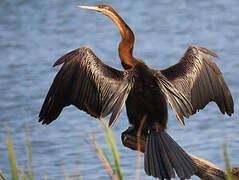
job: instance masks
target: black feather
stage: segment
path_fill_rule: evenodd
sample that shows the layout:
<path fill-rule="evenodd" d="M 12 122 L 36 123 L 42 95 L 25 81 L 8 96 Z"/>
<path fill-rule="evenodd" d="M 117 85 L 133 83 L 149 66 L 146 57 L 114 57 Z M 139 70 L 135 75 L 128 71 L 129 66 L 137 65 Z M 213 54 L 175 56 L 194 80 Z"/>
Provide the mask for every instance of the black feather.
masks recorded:
<path fill-rule="evenodd" d="M 160 132 L 152 131 L 150 133 L 147 139 L 146 146 L 147 146 L 145 154 L 145 170 L 148 175 L 151 175 L 160 179 L 166 179 L 175 178 L 175 175 L 174 170 L 176 171 L 177 175 L 181 178 L 189 178 L 194 174 L 196 170 L 196 166 L 192 160 L 184 151 L 166 132 L 162 130 L 158 131 Z"/>
<path fill-rule="evenodd" d="M 115 122 L 125 102 L 133 83 L 132 78 L 135 72 L 129 71 L 120 71 L 106 65 L 96 57 L 92 51 L 88 48 L 83 47 L 70 52 L 55 62 L 54 66 L 64 63 L 54 80 L 46 97 L 39 115 L 39 121 L 43 121 L 43 124 L 49 124 L 58 117 L 64 107 L 71 104 L 95 117 L 104 117 L 113 112 L 112 120 Z"/>

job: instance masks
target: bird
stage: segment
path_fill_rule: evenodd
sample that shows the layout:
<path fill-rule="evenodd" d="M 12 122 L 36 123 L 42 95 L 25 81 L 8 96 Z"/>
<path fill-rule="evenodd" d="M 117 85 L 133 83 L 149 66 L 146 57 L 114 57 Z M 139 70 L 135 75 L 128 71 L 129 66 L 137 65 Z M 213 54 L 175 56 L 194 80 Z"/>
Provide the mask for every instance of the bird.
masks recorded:
<path fill-rule="evenodd" d="M 211 101 L 215 102 L 222 114 L 228 114 L 230 117 L 234 112 L 234 105 L 231 93 L 225 81 L 221 72 L 211 57 L 219 58 L 217 54 L 212 51 L 202 47 L 192 45 L 188 47 L 186 51 L 180 60 L 176 64 L 162 70 L 149 68 L 145 62 L 133 55 L 133 51 L 135 39 L 134 33 L 119 14 L 109 5 L 98 5 L 96 6 L 78 6 L 81 8 L 99 12 L 108 17 L 115 23 L 118 28 L 122 38 L 118 47 L 119 56 L 124 70 L 120 70 L 107 65 L 97 57 L 89 47 L 82 47 L 74 50 L 59 58 L 52 67 L 63 64 L 61 68 L 55 77 L 42 106 L 39 115 L 39 121 L 43 124 L 48 124 L 57 119 L 64 107 L 72 105 L 96 118 L 103 118 L 111 114 L 108 125 L 112 127 L 118 118 L 125 104 L 126 106 L 126 111 L 129 122 L 134 129 L 138 130 L 143 119 L 145 120 L 142 132 L 146 134 L 146 150 L 144 154 L 144 169 L 147 175 L 160 179 L 170 179 L 176 177 L 176 175 L 182 179 L 187 179 L 191 177 L 197 169 L 195 163 L 187 154 L 169 135 L 166 131 L 168 118 L 168 110 L 167 103 L 171 106 L 177 118 L 184 127 L 184 118 L 188 118 L 203 108 Z"/>

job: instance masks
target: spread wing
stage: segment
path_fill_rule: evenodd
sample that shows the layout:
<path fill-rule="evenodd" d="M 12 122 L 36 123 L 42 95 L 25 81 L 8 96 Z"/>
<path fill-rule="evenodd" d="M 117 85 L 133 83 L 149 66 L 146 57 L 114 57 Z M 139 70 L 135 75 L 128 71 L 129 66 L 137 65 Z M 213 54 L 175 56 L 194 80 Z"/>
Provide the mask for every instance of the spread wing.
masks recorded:
<path fill-rule="evenodd" d="M 167 80 L 174 86 L 170 88 L 172 92 L 170 96 L 174 96 L 169 99 L 171 106 L 178 106 L 178 108 L 173 108 L 177 113 L 181 114 L 186 117 L 193 114 L 198 110 L 203 109 L 209 102 L 214 101 L 218 106 L 220 110 L 223 114 L 228 113 L 226 114 L 231 115 L 234 111 L 234 106 L 232 97 L 229 89 L 223 77 L 221 72 L 213 60 L 208 56 L 210 55 L 218 58 L 218 56 L 213 52 L 201 47 L 194 46 L 190 46 L 187 50 L 184 55 L 178 63 L 166 69 L 160 71 L 167 79 Z M 172 93 L 174 92 L 181 94 L 181 97 L 185 97 L 192 105 L 192 110 L 188 109 L 184 112 L 185 103 L 188 104 L 187 101 L 183 100 L 184 104 L 179 101 L 172 102 L 175 97 Z"/>
<path fill-rule="evenodd" d="M 45 99 L 39 115 L 39 120 L 44 124 L 49 124 L 59 116 L 63 108 L 71 104 L 97 118 L 101 118 L 106 116 L 111 113 L 110 125 L 113 125 L 118 116 L 121 111 L 133 84 L 131 77 L 130 71 L 120 71 L 106 65 L 100 60 L 96 56 L 89 48 L 85 47 L 75 50 L 65 55 L 56 61 L 55 66 L 64 63 L 54 80 Z"/>

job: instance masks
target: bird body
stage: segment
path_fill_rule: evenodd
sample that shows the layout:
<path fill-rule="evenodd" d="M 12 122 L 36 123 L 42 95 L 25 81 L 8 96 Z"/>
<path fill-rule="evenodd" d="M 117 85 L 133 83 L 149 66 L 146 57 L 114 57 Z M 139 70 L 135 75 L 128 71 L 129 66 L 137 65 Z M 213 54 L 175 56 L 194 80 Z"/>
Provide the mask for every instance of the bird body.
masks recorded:
<path fill-rule="evenodd" d="M 127 115 L 131 125 L 137 130 L 144 118 L 143 133 L 147 136 L 146 145 L 146 149 L 144 161 L 145 172 L 149 175 L 162 179 L 169 179 L 175 176 L 174 170 L 179 177 L 183 179 L 191 177 L 196 172 L 196 167 L 193 161 L 175 141 L 168 135 L 166 131 L 168 116 L 167 101 L 174 111 L 179 121 L 184 125 L 184 117 L 188 118 L 199 110 L 204 108 L 209 102 L 214 101 L 218 106 L 221 112 L 230 115 L 234 112 L 233 101 L 230 91 L 220 71 L 210 56 L 218 57 L 214 52 L 198 46 L 189 46 L 187 50 L 178 63 L 163 70 L 151 69 L 141 60 L 133 56 L 134 38 L 134 34 L 130 28 L 111 6 L 107 5 L 100 5 L 95 7 L 81 6 L 83 8 L 97 11 L 111 18 L 118 28 L 122 37 L 118 50 L 122 65 L 125 70 L 118 70 L 105 64 L 92 52 L 90 48 L 84 47 L 72 51 L 58 59 L 54 65 L 63 64 L 52 84 L 46 97 L 39 115 L 39 120 L 45 124 L 49 124 L 58 117 L 65 106 L 73 105 L 80 109 L 97 118 L 105 117 L 110 114 L 109 126 L 113 126 L 117 119 L 125 103 L 126 105 Z"/>
<path fill-rule="evenodd" d="M 167 115 L 168 117 L 167 103 L 164 95 L 161 91 L 157 83 L 157 79 L 154 75 L 153 70 L 147 66 L 143 64 L 139 64 L 134 67 L 135 77 L 135 82 L 128 97 L 126 101 L 127 111 L 128 118 L 130 123 L 135 126 L 137 130 L 140 125 L 141 121 L 145 115 L 146 119 L 148 125 L 144 129 L 152 128 L 154 123 L 159 123 L 165 130 L 167 123 Z"/>

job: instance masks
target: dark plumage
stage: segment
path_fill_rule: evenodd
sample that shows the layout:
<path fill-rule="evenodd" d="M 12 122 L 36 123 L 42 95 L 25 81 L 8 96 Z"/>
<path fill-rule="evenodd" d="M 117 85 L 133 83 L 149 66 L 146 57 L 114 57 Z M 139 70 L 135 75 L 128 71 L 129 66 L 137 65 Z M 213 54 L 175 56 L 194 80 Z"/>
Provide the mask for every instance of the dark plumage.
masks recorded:
<path fill-rule="evenodd" d="M 133 72 L 129 71 L 120 71 L 106 65 L 96 57 L 92 51 L 88 47 L 84 47 L 75 50 L 69 53 L 57 60 L 54 66 L 64 63 L 61 69 L 56 76 L 44 102 L 39 115 L 39 121 L 43 121 L 43 124 L 49 124 L 58 117 L 64 107 L 72 104 L 93 116 L 99 118 L 104 117 L 111 113 L 111 121 L 113 121 L 117 118 L 123 107 L 125 101 L 133 84 L 132 79 Z"/>
<path fill-rule="evenodd" d="M 117 70 L 103 63 L 89 48 L 85 47 L 77 49 L 65 55 L 56 61 L 54 66 L 64 63 L 56 76 L 46 97 L 39 115 L 39 120 L 45 124 L 49 124 L 59 116 L 63 108 L 71 104 L 97 118 L 104 117 L 111 114 L 109 125 L 113 126 L 119 115 L 125 102 L 129 121 L 137 131 L 143 117 L 147 117 L 143 129 L 143 133 L 147 135 L 147 142 L 145 156 L 145 172 L 149 175 L 162 179 L 170 179 L 175 176 L 175 171 L 181 179 L 189 178 L 195 173 L 196 167 L 194 163 L 191 159 L 184 151 L 166 132 L 167 122 L 168 117 L 167 100 L 180 122 L 184 125 L 184 117 L 188 118 L 198 110 L 204 108 L 208 103 L 212 101 L 216 102 L 221 112 L 230 115 L 234 112 L 233 101 L 231 94 L 219 69 L 209 55 L 218 57 L 215 53 L 204 48 L 191 45 L 178 63 L 164 70 L 159 70 L 151 69 L 141 60 L 133 56 L 134 38 L 134 34 L 128 26 L 112 7 L 107 5 L 100 5 L 95 7 L 81 6 L 83 8 L 98 11 L 112 19 L 118 27 L 122 37 L 119 47 L 119 54 L 124 71 Z"/>

